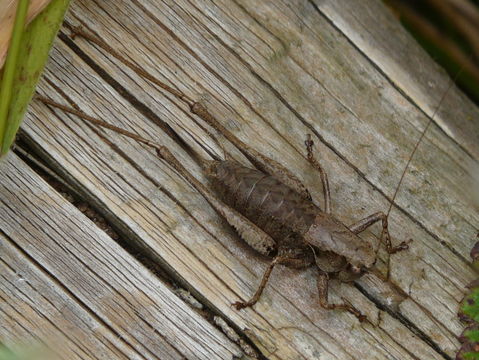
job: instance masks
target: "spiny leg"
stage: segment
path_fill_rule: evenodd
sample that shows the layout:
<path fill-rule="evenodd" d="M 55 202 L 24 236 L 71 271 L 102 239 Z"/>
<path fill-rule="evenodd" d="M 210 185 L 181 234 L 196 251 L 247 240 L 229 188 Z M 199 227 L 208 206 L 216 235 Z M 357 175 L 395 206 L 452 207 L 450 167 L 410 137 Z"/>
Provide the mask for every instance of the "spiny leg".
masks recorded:
<path fill-rule="evenodd" d="M 306 188 L 298 178 L 286 168 L 277 162 L 261 154 L 247 145 L 230 132 L 210 114 L 205 106 L 199 102 L 195 101 L 179 90 L 171 87 L 160 81 L 140 67 L 133 63 L 127 59 L 105 42 L 98 37 L 85 31 L 80 27 L 72 27 L 72 37 L 81 36 L 101 47 L 109 54 L 121 61 L 125 65 L 144 78 L 150 81 L 164 90 L 175 96 L 189 106 L 191 112 L 197 115 L 216 130 L 221 133 L 242 152 L 255 167 L 264 172 L 277 178 L 286 185 L 290 187 L 299 193 L 306 199 L 310 200 L 311 196 Z"/>
<path fill-rule="evenodd" d="M 339 309 L 345 310 L 357 317 L 360 322 L 366 321 L 366 316 L 364 315 L 352 306 L 344 303 L 342 304 L 332 304 L 328 302 L 328 287 L 329 277 L 327 273 L 321 271 L 318 277 L 317 284 L 319 295 L 319 300 L 321 307 L 328 310 Z"/>
<path fill-rule="evenodd" d="M 279 264 L 286 259 L 284 256 L 276 256 L 273 260 L 269 265 L 265 272 L 264 271 L 263 277 L 259 286 L 252 298 L 246 302 L 242 302 L 238 301 L 232 304 L 237 310 L 243 309 L 244 308 L 253 306 L 259 299 L 267 283 L 270 276 L 275 265 Z"/>
<path fill-rule="evenodd" d="M 291 172 L 286 168 L 274 160 L 263 155 L 243 142 L 221 124 L 207 109 L 204 105 L 196 101 L 191 107 L 191 111 L 215 129 L 240 150 L 241 153 L 258 169 L 266 173 L 275 177 L 283 183 L 299 193 L 306 199 L 310 200 L 312 198 L 303 183 Z"/>
<path fill-rule="evenodd" d="M 276 242 L 271 237 L 252 222 L 237 211 L 224 204 L 220 199 L 193 176 L 166 147 L 127 131 L 85 114 L 81 111 L 59 104 L 49 99 L 39 96 L 39 100 L 47 104 L 61 109 L 66 112 L 74 114 L 85 120 L 102 127 L 110 129 L 132 139 L 151 147 L 156 150 L 158 156 L 168 163 L 172 167 L 192 185 L 197 191 L 201 193 L 214 209 L 222 216 L 226 219 L 226 220 L 252 248 L 264 255 L 270 255 L 276 247 Z"/>
<path fill-rule="evenodd" d="M 318 160 L 314 157 L 313 151 L 313 147 L 314 143 L 312 139 L 310 134 L 308 134 L 305 143 L 307 150 L 307 157 L 310 163 L 319 171 L 323 189 L 324 205 L 324 211 L 327 213 L 331 213 L 331 207 L 329 184 L 327 174 L 321 166 Z"/>
<path fill-rule="evenodd" d="M 176 97 L 191 107 L 194 103 L 193 100 L 181 91 L 162 82 L 139 66 L 132 62 L 122 55 L 101 38 L 90 32 L 84 31 L 81 26 L 70 26 L 71 38 L 75 40 L 75 37 L 80 36 L 102 48 L 110 56 L 112 56 L 117 59 L 137 74 L 163 89 Z"/>
<path fill-rule="evenodd" d="M 389 254 L 394 254 L 394 253 L 408 249 L 408 245 L 412 240 L 405 241 L 401 242 L 398 246 L 393 247 L 391 243 L 391 238 L 388 229 L 388 220 L 386 215 L 382 212 L 377 212 L 365 218 L 350 226 L 349 228 L 353 233 L 357 234 L 361 232 L 378 221 L 382 220 L 382 231 L 380 241 L 386 245 L 386 249 Z"/>

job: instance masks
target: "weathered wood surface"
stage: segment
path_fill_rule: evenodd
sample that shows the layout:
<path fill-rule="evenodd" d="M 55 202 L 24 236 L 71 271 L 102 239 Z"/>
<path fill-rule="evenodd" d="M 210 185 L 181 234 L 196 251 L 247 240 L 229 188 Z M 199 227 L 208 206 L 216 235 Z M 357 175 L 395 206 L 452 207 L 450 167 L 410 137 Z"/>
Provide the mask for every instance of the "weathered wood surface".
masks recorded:
<path fill-rule="evenodd" d="M 475 158 L 479 158 L 479 130 L 477 109 L 464 94 L 459 91 L 449 91 L 438 110 L 438 105 L 446 92 L 450 84 L 450 79 L 440 67 L 434 63 L 418 44 L 411 40 L 411 36 L 402 29 L 402 25 L 396 20 L 391 12 L 383 10 L 384 5 L 378 1 L 369 1 L 361 7 L 357 2 L 348 0 L 316 2 L 317 9 L 335 25 L 378 69 L 385 74 L 390 82 L 404 93 L 410 101 L 430 117 L 436 112 L 434 116 L 434 121 L 448 136 L 452 138 L 467 152 Z"/>
<path fill-rule="evenodd" d="M 15 348 L 41 340 L 62 359 L 140 359 L 149 358 L 172 359 L 222 359 L 240 355 L 241 351 L 213 326 L 184 303 L 149 271 L 49 186 L 17 157 L 12 154 L 2 164 L 0 176 L 0 255 L 0 338 L 3 345 Z"/>
<path fill-rule="evenodd" d="M 436 123 L 430 128 L 413 161 L 390 217 L 390 228 L 395 242 L 414 238 L 410 251 L 392 256 L 390 286 L 371 274 L 354 285 L 334 284 L 329 294 L 333 302 L 343 297 L 365 313 L 371 321 L 360 325 L 352 315 L 318 308 L 315 270 L 299 271 L 277 268 L 260 302 L 252 309 L 237 311 L 229 306 L 233 301 L 250 298 L 267 263 L 248 248 L 187 183 L 146 148 L 114 133 L 93 128 L 78 119 L 34 102 L 23 129 L 32 146 L 114 224 L 210 308 L 236 325 L 270 359 L 452 359 L 458 346 L 456 337 L 463 328 L 455 315 L 466 284 L 476 276 L 466 261 L 479 224 L 477 199 L 471 194 L 479 152 L 473 140 L 478 128 L 478 111 L 455 89 L 450 90 Z M 312 132 L 319 158 L 331 177 L 333 212 L 347 225 L 378 210 L 386 211 L 408 157 L 448 83 L 446 79 L 378 1 L 273 1 L 219 1 L 215 3 L 180 1 L 136 1 L 98 2 L 86 0 L 73 2 L 66 23 L 84 26 L 161 80 L 204 102 L 218 119 L 245 142 L 291 169 L 305 182 L 317 200 L 322 192 L 318 175 L 305 160 L 304 135 Z M 205 130 L 207 126 L 171 95 L 166 95 L 84 39 L 69 40 L 66 27 L 54 50 L 39 92 L 63 103 L 74 102 L 84 111 L 168 146 L 199 179 L 205 180 L 197 165 L 165 131 L 165 122 L 205 157 L 205 149 L 223 154 Z M 460 121 L 452 113 L 469 114 L 468 131 L 459 130 Z M 377 226 L 363 236 L 376 242 L 379 232 Z M 226 150 L 238 155 L 225 141 Z"/>

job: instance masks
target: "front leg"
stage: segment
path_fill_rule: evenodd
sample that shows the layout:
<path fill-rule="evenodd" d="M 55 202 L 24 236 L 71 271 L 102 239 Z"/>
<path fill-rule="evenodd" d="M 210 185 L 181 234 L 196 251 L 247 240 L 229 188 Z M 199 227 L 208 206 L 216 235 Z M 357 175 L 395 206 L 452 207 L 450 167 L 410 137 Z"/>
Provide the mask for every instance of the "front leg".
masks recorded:
<path fill-rule="evenodd" d="M 353 233 L 357 234 L 361 232 L 378 221 L 382 221 L 382 231 L 380 239 L 381 242 L 385 243 L 387 252 L 391 254 L 408 249 L 408 244 L 413 240 L 404 241 L 397 246 L 393 247 L 391 243 L 390 235 L 388 229 L 388 223 L 387 216 L 382 212 L 377 212 L 365 218 L 350 226 L 349 228 Z"/>

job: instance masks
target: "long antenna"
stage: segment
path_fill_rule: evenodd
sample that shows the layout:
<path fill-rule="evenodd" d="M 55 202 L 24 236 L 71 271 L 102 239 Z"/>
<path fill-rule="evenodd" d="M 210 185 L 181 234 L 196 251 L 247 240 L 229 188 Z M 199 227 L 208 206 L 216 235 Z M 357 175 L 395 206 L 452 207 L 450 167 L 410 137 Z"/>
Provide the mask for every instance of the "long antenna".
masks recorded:
<path fill-rule="evenodd" d="M 82 111 L 65 105 L 60 104 L 52 100 L 41 95 L 37 94 L 36 99 L 42 102 L 47 105 L 60 109 L 66 113 L 70 113 L 98 126 L 112 130 L 124 136 L 128 137 L 146 145 L 157 150 L 161 150 L 162 146 L 152 141 L 146 139 L 138 135 L 123 129 L 110 124 L 104 121 L 88 115 Z"/>
<path fill-rule="evenodd" d="M 413 158 L 428 129 L 433 121 L 443 102 L 446 96 L 462 71 L 462 68 L 455 74 L 454 78 L 450 79 L 448 86 L 446 90 L 443 94 L 437 106 L 424 129 L 421 134 L 406 164 L 402 173 L 398 184 L 391 200 L 389 206 L 386 216 L 387 221 L 389 218 L 389 216 L 402 183 L 406 173 Z M 387 257 L 387 271 L 386 278 L 389 279 L 390 273 L 390 253 Z"/>
<path fill-rule="evenodd" d="M 456 73 L 453 79 L 449 79 L 449 84 L 446 90 L 443 94 L 437 106 L 423 131 L 422 132 L 417 143 L 416 144 L 406 164 L 403 171 L 399 182 L 396 188 L 390 203 L 386 216 L 388 218 L 393 206 L 395 200 L 408 168 L 422 140 L 440 108 L 446 96 L 462 71 L 462 69 Z"/>

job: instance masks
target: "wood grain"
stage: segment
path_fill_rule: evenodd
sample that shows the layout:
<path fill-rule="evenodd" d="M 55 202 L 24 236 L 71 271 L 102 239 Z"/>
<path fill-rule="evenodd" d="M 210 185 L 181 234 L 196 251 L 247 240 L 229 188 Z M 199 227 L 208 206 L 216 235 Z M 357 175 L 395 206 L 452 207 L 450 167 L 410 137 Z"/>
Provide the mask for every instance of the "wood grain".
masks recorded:
<path fill-rule="evenodd" d="M 423 49 L 417 45 L 410 35 L 394 17 L 392 12 L 382 11 L 383 4 L 379 1 L 368 1 L 365 5 L 354 1 L 346 0 L 337 1 L 314 1 L 316 8 L 327 18 L 363 53 L 384 73 L 394 86 L 404 93 L 411 103 L 415 105 L 429 117 L 435 116 L 433 120 L 438 127 L 475 159 L 479 159 L 479 125 L 477 121 L 478 115 L 477 108 L 469 98 L 454 86 L 448 90 L 452 82 L 443 69 L 431 59 Z"/>
<path fill-rule="evenodd" d="M 0 277 L 0 337 L 3 345 L 14 348 L 24 344 L 32 346 L 41 341 L 62 359 L 141 359 L 150 358 L 173 359 L 230 359 L 241 354 L 240 350 L 215 328 L 178 298 L 147 269 L 124 250 L 35 174 L 17 157 L 12 154 L 2 162 L 0 177 Z"/>
<path fill-rule="evenodd" d="M 447 115 L 459 110 L 468 112 L 477 125 L 477 110 L 454 89 L 420 146 L 399 193 L 389 220 L 394 242 L 414 238 L 410 251 L 392 256 L 391 282 L 385 283 L 372 273 L 355 285 L 333 285 L 330 296 L 334 302 L 341 296 L 368 315 L 370 322 L 362 325 L 350 314 L 323 310 L 318 307 L 314 268 L 304 272 L 276 268 L 261 300 L 254 308 L 235 312 L 229 304 L 252 295 L 267 262 L 247 248 L 196 192 L 150 150 L 114 133 L 92 128 L 76 118 L 34 102 L 23 130 L 34 148 L 130 238 L 208 306 L 222 314 L 246 334 L 269 359 L 448 359 L 454 357 L 462 327 L 455 315 L 466 284 L 476 276 L 467 261 L 479 223 L 478 200 L 470 193 L 477 180 L 477 150 L 460 130 L 444 131 L 460 126 Z M 243 141 L 288 167 L 304 181 L 318 201 L 321 193 L 319 174 L 312 169 L 305 158 L 304 139 L 312 132 L 318 156 L 330 176 L 333 212 L 347 225 L 378 210 L 386 211 L 404 167 L 445 86 L 445 79 L 377 1 L 367 1 L 360 8 L 351 1 L 332 2 L 290 1 L 261 2 L 251 1 L 124 1 L 101 3 L 85 0 L 73 2 L 66 25 L 82 25 L 162 81 L 205 103 L 210 111 Z M 208 133 L 208 127 L 190 113 L 185 105 L 148 83 L 83 38 L 69 39 L 67 28 L 57 43 L 39 92 L 63 103 L 75 102 L 82 110 L 169 147 L 199 179 L 205 181 L 198 166 L 183 149 L 173 132 L 204 156 L 223 153 Z M 437 84 L 428 92 L 422 78 L 409 77 L 407 62 L 420 64 Z M 388 31 L 378 41 L 378 32 L 365 27 L 372 16 L 380 23 L 373 28 Z M 354 11 L 354 22 L 341 14 L 339 5 Z M 374 228 L 363 237 L 376 242 L 379 228 Z M 223 142 L 226 149 L 243 161 L 229 143 Z M 392 49 L 401 55 L 390 61 Z M 401 72 L 395 72 L 397 63 L 402 63 Z"/>

